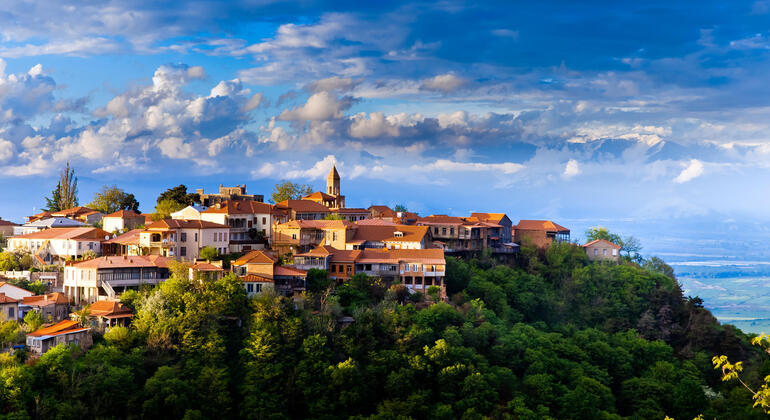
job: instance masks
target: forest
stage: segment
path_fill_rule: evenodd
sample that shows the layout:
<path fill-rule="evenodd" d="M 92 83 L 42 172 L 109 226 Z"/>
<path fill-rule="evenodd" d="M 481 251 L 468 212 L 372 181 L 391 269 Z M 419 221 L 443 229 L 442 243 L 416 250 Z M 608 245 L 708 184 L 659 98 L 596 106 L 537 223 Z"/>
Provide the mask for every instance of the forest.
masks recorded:
<path fill-rule="evenodd" d="M 722 373 L 711 360 L 719 354 L 743 363 L 740 378 L 750 386 L 758 386 L 770 372 L 767 355 L 751 343 L 752 337 L 729 325 L 720 325 L 697 297 L 685 297 L 670 268 L 658 259 L 590 264 L 581 248 L 570 244 L 556 244 L 543 253 L 525 248 L 515 261 L 501 262 L 486 254 L 466 260 L 448 257 L 446 279 L 449 302 L 436 302 L 427 296 L 409 295 L 404 286 L 358 275 L 345 284 L 334 284 L 322 270 L 310 272 L 308 290 L 300 301 L 267 292 L 249 299 L 238 279 L 231 275 L 218 280 L 189 279 L 185 266 L 175 266 L 172 278 L 153 289 L 125 293 L 121 299 L 137 313 L 131 327 L 117 327 L 97 336 L 91 350 L 60 346 L 33 360 L 22 353 L 0 356 L 0 418 L 12 419 L 139 418 L 404 419 L 450 418 L 565 419 L 691 419 L 702 414 L 703 418 L 740 419 L 765 418 L 764 410 L 753 407 L 752 393 L 737 381 L 722 381 Z"/>

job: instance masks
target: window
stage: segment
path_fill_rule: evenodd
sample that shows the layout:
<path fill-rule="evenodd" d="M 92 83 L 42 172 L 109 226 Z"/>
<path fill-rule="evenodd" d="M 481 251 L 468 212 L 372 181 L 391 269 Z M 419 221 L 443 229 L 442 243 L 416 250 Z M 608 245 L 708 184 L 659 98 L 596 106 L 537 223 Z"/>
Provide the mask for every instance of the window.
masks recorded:
<path fill-rule="evenodd" d="M 266 217 L 262 217 L 262 224 L 264 225 L 268 224 L 267 223 Z"/>
<path fill-rule="evenodd" d="M 413 272 L 417 272 L 418 270 L 418 264 L 412 264 L 412 270 Z"/>
<path fill-rule="evenodd" d="M 228 239 L 228 234 L 226 233 L 224 233 L 224 241 L 227 241 Z"/>
<path fill-rule="evenodd" d="M 11 307 L 9 308 L 8 309 L 8 316 L 11 320 L 15 318 L 15 308 Z"/>
<path fill-rule="evenodd" d="M 261 283 L 257 283 L 256 285 L 255 283 L 255 291 L 256 293 L 260 293 L 262 290 L 262 285 Z"/>
<path fill-rule="evenodd" d="M 332 235 L 332 240 L 335 241 L 337 240 L 337 232 L 333 232 Z"/>
<path fill-rule="evenodd" d="M 194 233 L 194 241 L 197 242 L 198 242 L 198 233 L 196 233 L 198 232 Z"/>
<path fill-rule="evenodd" d="M 334 273 L 336 272 L 336 265 L 331 265 L 330 268 L 331 268 L 331 272 Z"/>
<path fill-rule="evenodd" d="M 450 228 L 450 235 L 454 235 L 454 228 Z"/>
<path fill-rule="evenodd" d="M 612 251 L 612 255 L 615 256 L 619 255 L 618 254 L 617 249 L 613 249 Z"/>
<path fill-rule="evenodd" d="M 446 227 L 442 227 L 442 235 L 446 235 Z"/>
<path fill-rule="evenodd" d="M 434 227 L 434 234 L 438 234 L 439 233 L 439 229 L 438 227 Z"/>
<path fill-rule="evenodd" d="M 352 272 L 352 265 L 346 265 L 346 272 L 347 274 L 351 274 Z"/>
<path fill-rule="evenodd" d="M 216 242 L 217 240 L 217 234 L 215 231 L 213 234 L 213 241 Z"/>
<path fill-rule="evenodd" d="M 292 239 L 295 240 L 297 239 L 297 235 L 296 233 L 292 233 Z"/>
<path fill-rule="evenodd" d="M 607 249 L 603 249 L 603 255 L 606 256 L 607 254 Z"/>
<path fill-rule="evenodd" d="M 247 285 L 247 291 L 248 293 L 252 293 L 253 291 L 253 284 L 249 283 Z"/>
<path fill-rule="evenodd" d="M 185 255 L 186 257 L 186 247 L 180 247 L 180 256 L 184 257 Z"/>
<path fill-rule="evenodd" d="M 404 264 L 404 270 L 405 272 L 409 272 L 410 270 L 410 266 L 407 262 L 407 264 Z"/>
<path fill-rule="evenodd" d="M 597 256 L 598 254 L 598 249 L 594 249 L 594 255 Z"/>
<path fill-rule="evenodd" d="M 182 232 L 181 234 L 180 232 L 180 242 L 187 242 L 187 234 L 186 232 Z"/>

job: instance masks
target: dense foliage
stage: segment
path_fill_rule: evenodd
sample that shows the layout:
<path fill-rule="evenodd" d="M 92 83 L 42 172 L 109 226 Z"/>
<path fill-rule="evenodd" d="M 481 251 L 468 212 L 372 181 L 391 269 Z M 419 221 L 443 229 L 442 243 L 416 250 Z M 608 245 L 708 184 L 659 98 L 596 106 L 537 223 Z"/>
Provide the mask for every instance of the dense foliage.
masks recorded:
<path fill-rule="evenodd" d="M 707 418 L 761 418 L 763 412 L 752 408 L 751 393 L 735 383 L 723 382 L 711 363 L 712 356 L 720 353 L 744 362 L 743 381 L 758 383 L 770 370 L 740 331 L 718 323 L 697 299 L 687 299 L 660 261 L 641 267 L 635 263 L 589 264 L 580 248 L 559 244 L 543 254 L 526 249 L 517 264 L 503 265 L 488 257 L 470 261 L 448 258 L 447 279 L 451 302 L 409 304 L 402 285 L 388 286 L 361 275 L 336 288 L 323 271 L 309 272 L 309 293 L 302 303 L 268 293 L 249 300 L 238 280 L 230 275 L 218 281 L 188 280 L 184 267 L 177 267 L 171 279 L 151 291 L 125 293 L 124 301 L 139 312 L 131 328 L 113 328 L 86 353 L 67 347 L 54 348 L 39 359 L 21 363 L 20 356 L 0 358 L 0 412 L 12 418 L 183 418 L 482 418 L 663 419 L 665 415 L 688 420 L 701 413 Z"/>
<path fill-rule="evenodd" d="M 110 186 L 104 185 L 101 190 L 95 193 L 93 199 L 87 206 L 92 209 L 97 210 L 105 214 L 113 213 L 122 210 L 129 210 L 138 211 L 139 207 L 139 203 L 135 198 L 134 194 L 128 193 L 114 185 Z"/>

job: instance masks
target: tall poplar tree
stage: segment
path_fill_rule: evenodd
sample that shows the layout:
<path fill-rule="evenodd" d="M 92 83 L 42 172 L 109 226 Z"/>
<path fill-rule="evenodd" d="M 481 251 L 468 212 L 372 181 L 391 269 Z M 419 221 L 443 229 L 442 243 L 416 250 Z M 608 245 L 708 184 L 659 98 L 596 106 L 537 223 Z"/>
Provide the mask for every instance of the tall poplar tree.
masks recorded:
<path fill-rule="evenodd" d="M 46 206 L 45 210 L 53 212 L 62 210 L 74 207 L 78 205 L 77 190 L 77 178 L 75 175 L 74 168 L 71 168 L 69 162 L 67 162 L 65 168 L 60 174 L 60 178 L 56 187 L 52 192 L 50 197 L 46 197 Z"/>

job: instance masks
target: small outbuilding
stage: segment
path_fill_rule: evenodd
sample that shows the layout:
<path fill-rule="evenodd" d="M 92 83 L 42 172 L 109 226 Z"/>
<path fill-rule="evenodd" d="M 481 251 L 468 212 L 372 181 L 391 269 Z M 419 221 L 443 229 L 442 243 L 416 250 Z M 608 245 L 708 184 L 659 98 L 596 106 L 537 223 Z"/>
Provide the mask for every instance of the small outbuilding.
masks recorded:
<path fill-rule="evenodd" d="M 619 261 L 619 254 L 621 247 L 609 241 L 602 239 L 598 239 L 581 246 L 585 249 L 587 257 L 591 261 Z"/>

